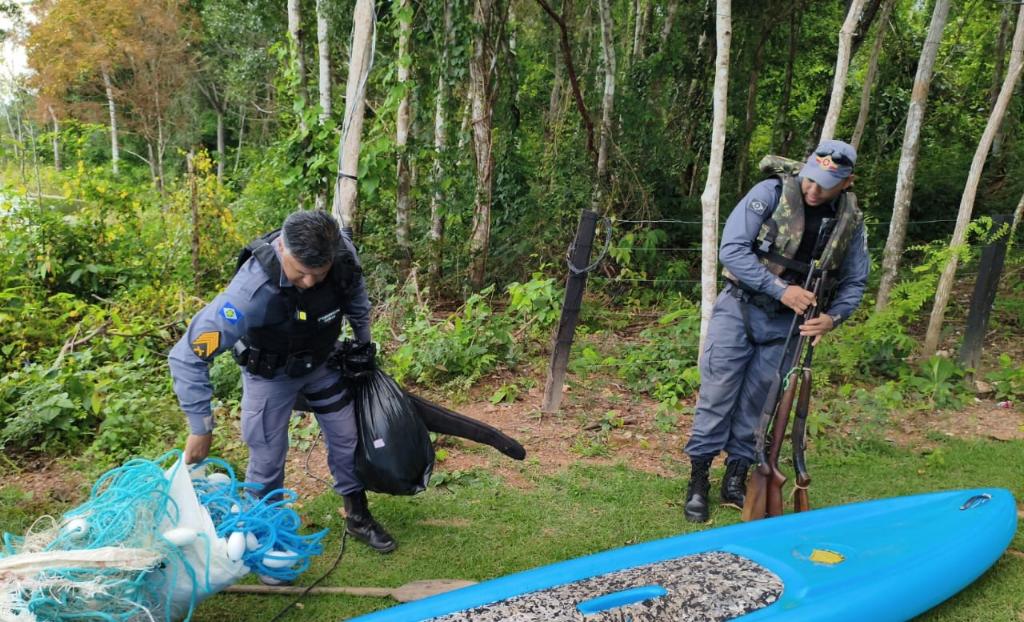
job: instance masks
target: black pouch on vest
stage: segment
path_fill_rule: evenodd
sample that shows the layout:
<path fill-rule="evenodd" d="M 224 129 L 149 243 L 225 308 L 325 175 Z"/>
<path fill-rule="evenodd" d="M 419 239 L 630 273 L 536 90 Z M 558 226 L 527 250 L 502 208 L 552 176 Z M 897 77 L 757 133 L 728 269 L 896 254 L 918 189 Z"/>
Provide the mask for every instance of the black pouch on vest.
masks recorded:
<path fill-rule="evenodd" d="M 242 340 L 238 340 L 232 348 L 231 353 L 232 357 L 239 366 L 246 367 L 248 363 L 251 349 Z"/>
<path fill-rule="evenodd" d="M 288 376 L 293 377 L 300 377 L 312 372 L 316 365 L 315 364 L 313 356 L 311 352 L 301 352 L 290 355 L 285 362 L 285 371 Z"/>

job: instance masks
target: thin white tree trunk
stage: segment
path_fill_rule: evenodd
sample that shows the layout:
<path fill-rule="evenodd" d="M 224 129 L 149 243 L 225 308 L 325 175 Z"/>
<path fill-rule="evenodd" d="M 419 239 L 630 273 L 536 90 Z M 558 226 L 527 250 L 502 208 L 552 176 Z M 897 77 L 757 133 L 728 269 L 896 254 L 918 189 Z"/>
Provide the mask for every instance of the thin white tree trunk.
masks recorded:
<path fill-rule="evenodd" d="M 339 152 L 338 173 L 331 212 L 343 227 L 351 227 L 355 217 L 357 193 L 357 173 L 365 105 L 365 87 L 372 62 L 372 50 L 375 25 L 373 0 L 357 0 L 353 17 L 353 33 L 346 93 L 346 106 Z"/>
<path fill-rule="evenodd" d="M 879 18 L 879 24 L 872 50 L 862 90 L 858 116 L 851 141 L 853 148 L 858 149 L 864 133 L 870 107 L 871 93 L 873 89 L 884 39 L 888 29 L 888 20 L 895 0 L 885 0 Z"/>
<path fill-rule="evenodd" d="M 636 7 L 636 15 L 635 19 L 632 46 L 632 51 L 628 60 L 628 65 L 632 65 L 634 61 L 642 58 L 643 39 L 645 34 L 645 24 L 648 7 L 650 0 L 637 0 Z M 604 12 L 603 6 L 601 11 Z"/>
<path fill-rule="evenodd" d="M 53 110 L 52 106 L 47 106 L 47 109 L 52 121 L 53 127 L 52 148 L 53 152 L 54 164 L 55 169 L 59 172 L 62 168 L 59 137 L 60 127 L 59 122 Z"/>
<path fill-rule="evenodd" d="M 491 219 L 491 207 L 493 187 L 492 93 L 493 85 L 491 69 L 495 56 L 495 43 L 488 38 L 493 36 L 496 5 L 495 0 L 475 0 L 473 18 L 477 32 L 474 36 L 473 50 L 470 62 L 470 80 L 471 120 L 476 168 L 476 184 L 470 246 L 471 263 L 469 277 L 471 286 L 475 289 L 480 289 L 484 283 Z"/>
<path fill-rule="evenodd" d="M 332 89 L 329 38 L 329 25 L 326 5 L 329 0 L 316 0 L 317 39 L 318 49 L 318 86 L 320 113 L 319 118 L 320 125 L 326 124 L 332 113 L 331 93 Z M 325 210 L 328 202 L 328 183 L 326 179 L 319 184 L 314 202 L 315 208 L 319 210 Z"/>
<path fill-rule="evenodd" d="M 839 43 L 836 62 L 834 83 L 828 110 L 822 129 L 820 140 L 833 139 L 842 107 L 849 68 L 853 37 L 865 0 L 853 0 L 839 35 Z"/>
<path fill-rule="evenodd" d="M 102 74 L 108 105 L 110 124 L 112 172 L 116 175 L 119 171 L 119 148 L 117 124 L 116 107 L 115 101 L 113 95 L 113 86 L 108 72 L 103 69 Z"/>
<path fill-rule="evenodd" d="M 443 208 L 444 196 L 442 190 L 442 186 L 447 148 L 447 123 L 446 112 L 449 95 L 448 74 L 453 35 L 453 21 L 452 0 L 444 0 L 444 31 L 442 43 L 442 54 L 438 78 L 435 107 L 434 134 L 435 156 L 433 166 L 433 191 L 431 199 L 431 226 L 429 235 L 431 250 L 429 274 L 435 287 L 442 275 L 443 249 L 445 216 Z"/>
<path fill-rule="evenodd" d="M 710 159 L 705 187 L 701 196 L 702 214 L 702 256 L 701 283 L 702 289 L 700 343 L 698 352 L 703 352 L 703 346 L 717 293 L 718 220 L 720 192 L 720 181 L 725 143 L 731 34 L 731 0 L 717 0 L 716 17 L 716 39 L 717 43 L 713 95 L 713 114 Z"/>
<path fill-rule="evenodd" d="M 297 96 L 301 103 L 300 110 L 305 111 L 307 101 L 306 94 L 307 86 L 305 61 L 303 50 L 303 32 L 302 27 L 301 4 L 300 0 L 288 0 L 287 9 L 289 38 L 294 57 L 294 67 L 298 78 Z M 298 116 L 298 123 L 301 130 L 305 133 L 307 129 L 302 112 Z"/>
<path fill-rule="evenodd" d="M 397 84 L 407 87 L 397 109 L 396 129 L 397 171 L 396 206 L 396 242 L 398 249 L 401 274 L 407 274 L 411 267 L 412 257 L 412 248 L 410 239 L 411 181 L 409 156 L 407 146 L 411 123 L 410 42 L 412 29 L 411 0 L 399 0 L 399 34 L 397 68 Z"/>
<path fill-rule="evenodd" d="M 239 115 L 240 119 L 239 124 L 239 131 L 235 157 L 235 161 L 233 167 L 233 174 L 237 172 L 240 161 L 243 142 L 243 137 L 245 128 L 246 114 L 246 108 L 243 103 L 240 107 L 240 111 Z"/>
<path fill-rule="evenodd" d="M 318 53 L 319 57 L 319 90 L 320 118 L 321 123 L 325 123 L 332 113 L 331 93 L 332 92 L 329 35 L 329 25 L 326 5 L 329 0 L 316 0 L 316 7 Z"/>
<path fill-rule="evenodd" d="M 616 58 L 614 46 L 612 17 L 609 0 L 598 0 L 602 35 L 602 44 L 604 71 L 604 88 L 602 102 L 602 117 L 597 164 L 597 170 L 598 186 L 603 188 L 608 172 L 608 154 L 612 131 L 612 122 L 615 92 Z"/>
<path fill-rule="evenodd" d="M 937 53 L 948 15 L 951 0 L 937 0 L 919 61 L 908 112 L 896 186 L 891 222 L 883 256 L 882 274 L 876 301 L 876 311 L 881 311 L 887 306 L 892 288 L 895 283 L 903 251 L 914 185 L 920 141 L 920 135 Z"/>
<path fill-rule="evenodd" d="M 216 130 L 217 152 L 217 179 L 219 184 L 223 184 L 224 178 L 226 153 L 225 142 L 225 134 L 224 113 L 219 107 L 216 111 Z"/>
<path fill-rule="evenodd" d="M 975 197 L 987 155 L 993 139 L 1003 119 L 1021 73 L 1024 56 L 1024 3 L 1019 8 L 1009 65 L 1000 92 L 974 156 L 963 194 L 955 227 L 949 247 L 954 250 L 940 278 L 923 346 L 923 356 L 933 355 L 937 348 L 946 308 L 952 287 L 958 260 L 958 250 L 964 242 L 966 233 L 972 214 Z"/>
<path fill-rule="evenodd" d="M 668 4 L 665 11 L 665 17 L 660 36 L 659 49 L 659 53 L 663 53 L 666 47 L 674 22 L 675 16 L 679 6 L 679 0 L 669 0 Z"/>

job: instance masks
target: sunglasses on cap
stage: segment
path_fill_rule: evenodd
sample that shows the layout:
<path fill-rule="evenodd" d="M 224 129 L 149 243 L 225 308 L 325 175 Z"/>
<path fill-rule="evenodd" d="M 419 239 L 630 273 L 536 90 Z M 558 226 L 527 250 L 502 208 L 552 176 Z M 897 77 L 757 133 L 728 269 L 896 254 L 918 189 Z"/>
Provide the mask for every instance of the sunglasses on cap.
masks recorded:
<path fill-rule="evenodd" d="M 815 152 L 815 155 L 823 158 L 828 157 L 836 164 L 840 166 L 846 166 L 853 167 L 854 163 L 848 156 L 834 149 L 823 149 Z"/>

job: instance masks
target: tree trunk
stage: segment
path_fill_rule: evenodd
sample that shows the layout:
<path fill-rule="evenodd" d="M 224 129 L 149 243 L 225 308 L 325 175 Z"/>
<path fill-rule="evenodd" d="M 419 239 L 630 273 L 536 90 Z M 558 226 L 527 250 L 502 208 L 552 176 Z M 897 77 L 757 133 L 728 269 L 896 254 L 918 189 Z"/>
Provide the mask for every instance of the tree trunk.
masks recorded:
<path fill-rule="evenodd" d="M 154 188 L 159 188 L 159 182 L 158 173 L 156 167 L 156 162 L 155 151 L 151 141 L 146 141 L 148 156 L 147 163 L 149 167 L 151 175 L 151 180 Z"/>
<path fill-rule="evenodd" d="M 687 91 L 686 100 L 690 109 L 684 124 L 682 146 L 682 152 L 685 158 L 689 157 L 692 152 L 697 127 L 704 110 L 703 104 L 705 92 L 704 84 L 705 80 L 705 68 L 707 64 L 704 59 L 706 54 L 712 20 L 712 0 L 705 0 L 705 4 L 701 22 L 704 26 L 698 41 L 696 53 L 698 70 L 691 79 Z M 688 165 L 683 167 L 680 186 L 687 189 L 686 194 L 687 198 L 693 196 L 693 189 L 699 176 L 700 164 L 700 155 L 690 158 Z"/>
<path fill-rule="evenodd" d="M 701 316 L 700 343 L 698 352 L 703 352 L 703 346 L 717 293 L 717 267 L 720 182 L 725 142 L 729 70 L 729 59 L 731 40 L 731 0 L 717 0 L 716 19 L 716 46 L 715 77 L 713 95 L 713 114 L 711 147 L 707 179 L 701 198 L 702 211 Z"/>
<path fill-rule="evenodd" d="M 1021 72 L 1024 52 L 1024 3 L 1019 10 L 1008 69 L 996 102 L 974 156 L 963 194 L 955 227 L 950 246 L 954 250 L 940 278 L 923 346 L 923 355 L 927 357 L 936 351 L 947 305 L 956 271 L 959 249 L 964 242 L 966 231 L 972 215 L 974 200 L 988 152 L 995 134 L 1003 119 Z"/>
<path fill-rule="evenodd" d="M 679 0 L 669 0 L 665 12 L 665 17 L 660 36 L 659 46 L 658 50 L 659 54 L 664 53 L 673 25 L 674 21 L 679 5 Z"/>
<path fill-rule="evenodd" d="M 470 60 L 470 96 L 472 111 L 471 121 L 476 169 L 476 185 L 470 247 L 471 262 L 469 278 L 472 289 L 479 290 L 484 284 L 491 220 L 491 205 L 493 188 L 492 97 L 494 85 L 491 69 L 495 59 L 495 26 L 497 10 L 497 0 L 474 0 L 473 21 L 477 31 L 474 35 L 472 54 Z"/>
<path fill-rule="evenodd" d="M 317 37 L 318 51 L 318 81 L 319 103 L 320 108 L 319 121 L 321 125 L 326 124 L 332 113 L 331 93 L 332 89 L 329 38 L 329 25 L 326 5 L 329 0 L 316 0 Z M 318 180 L 318 187 L 314 201 L 315 208 L 319 210 L 326 210 L 328 199 L 328 180 Z"/>
<path fill-rule="evenodd" d="M 216 109 L 216 121 L 217 161 L 217 176 L 218 184 L 223 184 L 224 178 L 226 152 L 225 143 L 225 133 L 224 114 L 222 110 Z"/>
<path fill-rule="evenodd" d="M 357 173 L 365 104 L 365 88 L 372 62 L 371 47 L 374 31 L 374 0 L 356 0 L 353 17 L 353 33 L 345 101 L 346 105 L 332 209 L 332 213 L 343 227 L 351 228 L 355 217 L 357 193 Z"/>
<path fill-rule="evenodd" d="M 646 22 L 651 0 L 637 0 L 636 7 L 636 17 L 635 19 L 631 54 L 628 59 L 627 65 L 631 66 L 635 61 L 643 59 L 643 42 L 646 31 Z"/>
<path fill-rule="evenodd" d="M 297 96 L 300 102 L 300 110 L 304 112 L 306 108 L 307 98 L 306 94 L 307 88 L 306 69 L 303 49 L 304 49 L 301 8 L 301 0 L 288 0 L 287 6 L 289 39 L 293 55 L 293 65 L 296 72 L 297 82 Z M 308 131 L 301 111 L 298 115 L 298 124 L 303 133 Z"/>
<path fill-rule="evenodd" d="M 53 129 L 52 146 L 55 170 L 59 172 L 62 168 L 59 137 L 60 128 L 59 122 L 53 110 L 52 106 L 47 106 L 47 109 L 53 124 Z"/>
<path fill-rule="evenodd" d="M 876 302 L 876 312 L 882 310 L 887 306 L 892 288 L 895 283 L 903 251 L 914 185 L 920 141 L 920 135 L 937 53 L 947 19 L 951 0 L 937 0 L 922 50 L 909 106 L 894 199 L 890 228 L 883 255 L 882 272 Z"/>
<path fill-rule="evenodd" d="M 396 240 L 399 257 L 399 267 L 401 274 L 407 275 L 412 265 L 412 251 L 409 222 L 411 207 L 410 188 L 411 190 L 409 156 L 407 148 L 411 120 L 410 49 L 410 41 L 412 29 L 412 13 L 411 0 L 399 0 L 398 8 L 399 18 L 399 34 L 397 68 L 397 84 L 406 88 L 398 107 L 396 123 L 397 177 L 396 200 Z"/>
<path fill-rule="evenodd" d="M 885 0 L 879 20 L 879 25 L 876 35 L 863 85 L 858 116 L 851 141 L 853 148 L 858 149 L 865 130 L 870 104 L 870 98 L 877 73 L 879 60 L 884 40 L 888 27 L 888 20 L 895 0 Z"/>
<path fill-rule="evenodd" d="M 821 132 L 820 141 L 828 140 L 834 137 L 835 131 L 842 108 L 850 61 L 853 37 L 865 0 L 852 0 L 849 11 L 839 34 L 839 42 L 832 93 L 824 123 Z"/>
<path fill-rule="evenodd" d="M 604 88 L 602 102 L 602 117 L 597 164 L 597 185 L 602 190 L 606 189 L 608 173 L 608 153 L 613 128 L 612 123 L 615 89 L 616 59 L 613 36 L 613 25 L 609 0 L 598 0 L 602 35 L 602 46 L 604 70 Z M 595 209 L 599 214 L 602 210 Z"/>
<path fill-rule="evenodd" d="M 319 89 L 320 121 L 324 123 L 329 119 L 332 113 L 331 95 L 332 91 L 329 37 L 329 25 L 326 6 L 327 0 L 316 0 L 316 7 L 318 53 L 319 57 Z"/>
<path fill-rule="evenodd" d="M 117 175 L 119 171 L 119 149 L 116 110 L 116 106 L 113 95 L 113 89 L 112 82 L 107 71 L 103 69 L 102 74 L 108 105 L 110 124 L 112 172 Z"/>
<path fill-rule="evenodd" d="M 758 83 L 759 75 L 763 65 L 765 47 L 770 33 L 773 28 L 773 21 L 766 18 L 759 40 L 755 48 L 753 60 L 749 76 L 744 126 L 737 155 L 738 159 L 736 179 L 738 183 L 737 192 L 742 195 L 746 188 L 750 158 L 750 145 L 756 122 L 756 110 Z"/>
<path fill-rule="evenodd" d="M 233 174 L 237 173 L 241 155 L 243 142 L 243 137 L 245 129 L 246 113 L 246 108 L 244 104 L 239 106 L 240 110 L 239 115 L 240 119 L 239 124 L 238 142 L 237 142 L 235 158 L 233 169 Z"/>
<path fill-rule="evenodd" d="M 999 32 L 994 53 L 995 64 L 993 74 L 993 79 L 989 95 L 990 106 L 994 107 L 999 91 L 999 86 L 1003 77 L 1007 39 L 1009 35 L 1011 11 L 1011 4 L 1005 4 L 1002 9 Z M 997 157 L 1001 151 L 1003 134 L 1001 125 L 993 140 L 992 149 L 992 156 Z"/>
<path fill-rule="evenodd" d="M 199 204 L 197 194 L 197 183 L 194 165 L 194 152 L 190 151 L 186 156 L 187 173 L 189 189 L 191 222 L 192 228 L 191 253 L 194 289 L 198 295 L 201 283 L 200 272 L 201 263 L 200 258 L 200 237 Z"/>
<path fill-rule="evenodd" d="M 433 167 L 433 191 L 431 199 L 431 227 L 429 236 L 431 248 L 429 275 L 433 289 L 438 287 L 442 274 L 445 215 L 443 207 L 444 197 L 442 188 L 447 152 L 447 120 L 446 116 L 449 94 L 449 64 L 454 32 L 452 0 L 444 0 L 444 29 L 443 38 L 439 42 L 442 53 L 438 79 L 435 108 L 434 137 L 435 157 Z"/>
<path fill-rule="evenodd" d="M 777 112 L 772 137 L 772 152 L 782 156 L 787 156 L 793 133 L 789 121 L 789 106 L 791 97 L 795 62 L 799 38 L 801 10 L 794 10 L 790 17 L 789 43 L 787 61 L 780 102 Z"/>

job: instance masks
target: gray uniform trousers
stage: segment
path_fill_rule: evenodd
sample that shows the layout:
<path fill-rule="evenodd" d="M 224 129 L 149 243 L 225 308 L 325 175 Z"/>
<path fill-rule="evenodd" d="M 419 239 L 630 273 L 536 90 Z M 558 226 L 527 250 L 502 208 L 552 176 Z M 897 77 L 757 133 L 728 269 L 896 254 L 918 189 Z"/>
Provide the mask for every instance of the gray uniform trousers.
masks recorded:
<path fill-rule="evenodd" d="M 786 308 L 773 315 L 750 303 L 737 300 L 735 286 L 727 285 L 716 301 L 700 361 L 701 383 L 693 424 L 692 434 L 684 450 L 692 458 L 713 457 L 725 449 L 730 459 L 742 458 L 755 463 L 755 433 L 760 414 L 783 352 L 783 344 L 793 318 L 793 312 Z M 749 336 L 741 306 L 745 306 L 749 319 Z"/>
<path fill-rule="evenodd" d="M 344 496 L 364 489 L 355 474 L 354 463 L 357 440 L 357 425 L 349 391 L 345 387 L 331 396 L 320 399 L 310 398 L 319 392 L 332 393 L 331 388 L 340 385 L 340 372 L 322 365 L 311 373 L 297 378 L 290 377 L 280 371 L 271 380 L 242 370 L 243 392 L 241 411 L 242 436 L 249 448 L 249 459 L 246 476 L 247 482 L 263 484 L 260 496 L 283 486 L 286 458 L 289 445 L 288 428 L 296 399 L 300 393 L 306 396 L 311 408 L 319 410 L 328 405 L 332 406 L 329 411 L 316 414 L 328 450 L 328 466 L 335 480 L 334 489 Z"/>

